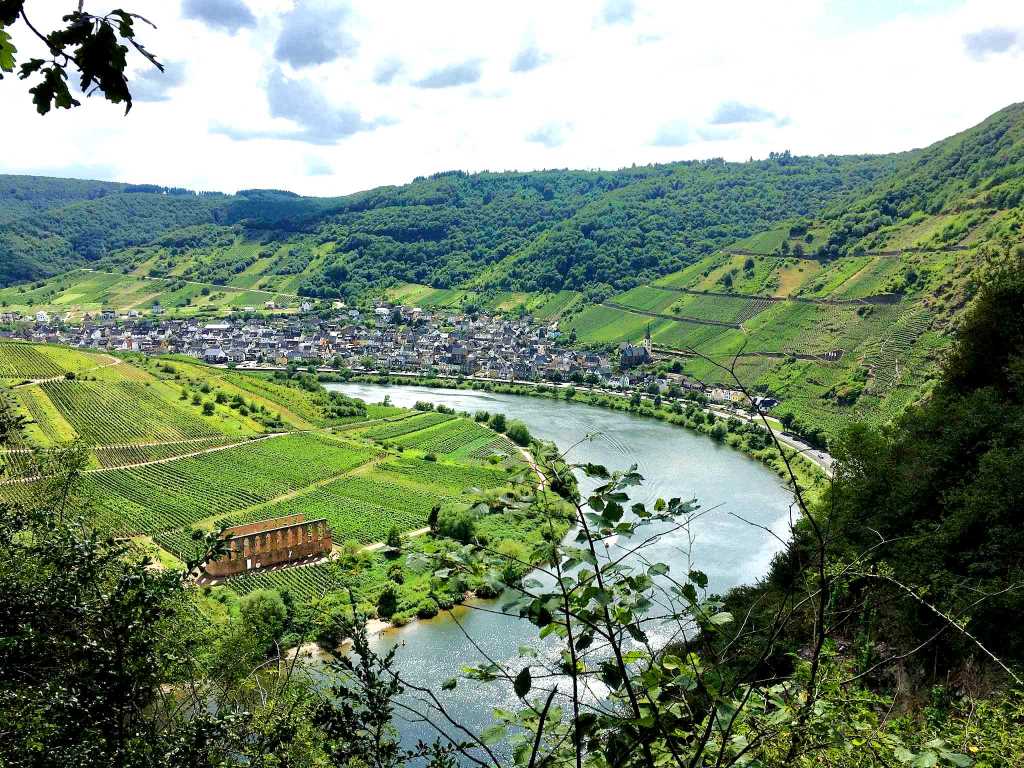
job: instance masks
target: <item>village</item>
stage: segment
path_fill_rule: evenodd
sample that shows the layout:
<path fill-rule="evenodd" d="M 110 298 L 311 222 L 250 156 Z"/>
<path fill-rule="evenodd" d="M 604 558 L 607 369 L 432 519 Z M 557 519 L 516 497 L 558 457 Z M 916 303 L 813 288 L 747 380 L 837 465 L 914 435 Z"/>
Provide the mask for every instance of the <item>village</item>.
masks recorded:
<path fill-rule="evenodd" d="M 0 337 L 110 352 L 185 355 L 211 364 L 244 368 L 271 368 L 297 365 L 348 371 L 473 378 L 521 382 L 574 383 L 612 390 L 695 391 L 721 404 L 740 401 L 742 393 L 722 388 L 710 388 L 679 373 L 667 372 L 656 374 L 649 370 L 656 357 L 649 336 L 640 344 L 621 344 L 613 353 L 573 348 L 557 322 L 535 323 L 529 317 L 513 318 L 490 314 L 431 311 L 418 307 L 382 303 L 360 309 L 334 305 L 328 310 L 304 301 L 295 313 L 246 312 L 223 318 L 172 318 L 106 309 L 71 323 L 42 311 L 24 317 L 9 312 L 0 317 Z"/>

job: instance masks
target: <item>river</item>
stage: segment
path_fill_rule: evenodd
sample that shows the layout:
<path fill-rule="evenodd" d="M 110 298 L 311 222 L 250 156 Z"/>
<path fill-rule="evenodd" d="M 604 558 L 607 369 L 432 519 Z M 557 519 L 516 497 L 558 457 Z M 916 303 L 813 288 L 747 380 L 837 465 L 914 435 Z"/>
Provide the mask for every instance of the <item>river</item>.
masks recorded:
<path fill-rule="evenodd" d="M 658 497 L 696 498 L 704 509 L 715 508 L 696 521 L 689 535 L 667 535 L 645 552 L 648 558 L 669 563 L 673 572 L 684 573 L 693 566 L 708 574 L 710 590 L 720 592 L 762 576 L 781 544 L 774 536 L 733 516 L 767 527 L 783 539 L 787 538 L 791 496 L 774 473 L 758 462 L 707 437 L 660 421 L 575 402 L 471 390 L 439 389 L 415 386 L 352 383 L 325 385 L 330 389 L 371 402 L 381 402 L 387 395 L 393 405 L 409 407 L 421 399 L 471 413 L 480 410 L 504 413 L 507 417 L 522 420 L 536 437 L 555 442 L 563 451 L 578 443 L 568 460 L 603 464 L 612 471 L 636 464 L 645 481 L 631 501 L 651 502 Z M 403 676 L 436 690 L 449 710 L 477 733 L 489 724 L 493 707 L 516 709 L 517 700 L 508 685 L 460 683 L 454 691 L 440 693 L 441 682 L 459 675 L 463 666 L 484 660 L 464 635 L 464 630 L 496 661 L 509 661 L 516 669 L 519 645 L 545 646 L 536 638 L 536 628 L 524 621 L 468 607 L 456 608 L 457 623 L 445 615 L 385 632 L 374 641 L 378 652 L 400 644 L 396 659 Z M 419 738 L 430 742 L 437 734 L 425 723 L 404 722 L 398 717 L 403 743 L 410 746 Z"/>

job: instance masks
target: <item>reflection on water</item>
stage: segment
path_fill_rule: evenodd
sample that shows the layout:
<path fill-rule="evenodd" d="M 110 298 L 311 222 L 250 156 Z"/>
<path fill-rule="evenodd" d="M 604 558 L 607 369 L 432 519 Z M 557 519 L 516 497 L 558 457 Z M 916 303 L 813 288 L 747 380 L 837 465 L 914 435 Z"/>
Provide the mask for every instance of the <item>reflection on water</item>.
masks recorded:
<path fill-rule="evenodd" d="M 706 437 L 659 421 L 574 402 L 472 391 L 353 383 L 326 386 L 369 402 L 380 402 L 387 394 L 394 405 L 410 407 L 420 399 L 470 412 L 486 410 L 524 421 L 536 437 L 554 442 L 563 450 L 580 442 L 569 457 L 570 461 L 603 464 L 611 470 L 624 469 L 635 463 L 646 482 L 634 493 L 632 501 L 652 502 L 658 497 L 697 498 L 704 509 L 713 508 L 684 533 L 667 534 L 645 552 L 648 559 L 668 562 L 675 573 L 684 573 L 692 566 L 707 573 L 711 590 L 719 592 L 762 576 L 781 544 L 770 534 L 737 518 L 768 527 L 785 539 L 791 498 L 776 476 L 761 464 Z M 467 639 L 467 634 L 493 659 L 519 669 L 518 648 L 530 644 L 543 656 L 555 657 L 557 647 L 537 640 L 535 628 L 526 622 L 500 615 L 495 604 L 480 602 L 455 610 L 455 619 L 444 616 L 383 633 L 375 642 L 379 652 L 400 643 L 397 659 L 402 675 L 437 690 L 448 708 L 466 725 L 478 731 L 490 723 L 490 712 L 496 707 L 515 709 L 517 700 L 510 687 L 498 684 L 479 685 L 462 681 L 453 692 L 440 692 L 440 683 L 461 673 L 463 666 L 484 660 Z M 432 740 L 437 732 L 423 722 L 400 722 L 403 742 L 411 746 L 417 739 Z M 672 631 L 665 627 L 663 639 Z"/>

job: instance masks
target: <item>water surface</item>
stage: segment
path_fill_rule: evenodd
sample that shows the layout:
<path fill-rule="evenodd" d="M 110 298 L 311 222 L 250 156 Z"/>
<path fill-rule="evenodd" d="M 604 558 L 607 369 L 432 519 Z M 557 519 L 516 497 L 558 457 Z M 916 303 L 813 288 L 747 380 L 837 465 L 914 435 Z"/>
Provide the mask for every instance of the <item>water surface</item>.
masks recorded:
<path fill-rule="evenodd" d="M 658 497 L 696 498 L 704 509 L 714 508 L 694 524 L 688 534 L 665 535 L 645 556 L 669 563 L 673 573 L 683 574 L 693 566 L 708 574 L 710 590 L 719 592 L 762 576 L 781 545 L 776 538 L 738 518 L 769 527 L 784 539 L 787 534 L 791 498 L 778 477 L 758 462 L 707 437 L 660 421 L 575 402 L 470 390 L 440 389 L 414 386 L 350 383 L 325 386 L 369 402 L 381 402 L 387 395 L 393 405 L 409 407 L 421 399 L 471 413 L 482 409 L 524 421 L 536 437 L 555 442 L 563 451 L 578 443 L 568 458 L 575 462 L 593 462 L 614 470 L 636 465 L 646 480 L 631 499 L 649 503 Z M 481 650 L 496 661 L 509 662 L 518 669 L 518 647 L 531 644 L 545 655 L 554 654 L 554 648 L 537 641 L 535 628 L 524 621 L 493 613 L 499 606 L 482 602 L 455 610 L 457 620 L 444 616 L 388 631 L 375 640 L 378 651 L 400 644 L 397 661 L 403 676 L 439 691 L 441 682 L 459 675 L 463 666 L 483 661 Z M 497 684 L 483 685 L 461 682 L 455 691 L 440 694 L 448 708 L 477 732 L 488 724 L 493 707 L 515 709 L 517 700 L 511 690 Z M 410 746 L 418 739 L 432 740 L 436 732 L 426 723 L 400 722 L 403 741 Z M 467 633 L 477 642 L 479 652 L 467 638 Z"/>

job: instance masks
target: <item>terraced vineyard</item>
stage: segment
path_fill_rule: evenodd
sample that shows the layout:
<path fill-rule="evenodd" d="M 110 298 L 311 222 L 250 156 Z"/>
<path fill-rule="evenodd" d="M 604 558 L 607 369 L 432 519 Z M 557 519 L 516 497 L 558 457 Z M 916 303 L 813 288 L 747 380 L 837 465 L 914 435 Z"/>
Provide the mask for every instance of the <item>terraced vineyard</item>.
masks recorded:
<path fill-rule="evenodd" d="M 31 461 L 31 454 L 29 450 L 16 448 L 0 451 L 0 479 L 7 481 L 28 476 L 35 472 Z"/>
<path fill-rule="evenodd" d="M 676 349 L 686 349 L 693 348 L 703 351 L 706 346 L 719 343 L 724 339 L 739 338 L 739 332 L 724 326 L 717 326 L 679 321 L 662 323 L 652 328 L 652 340 L 653 344 Z"/>
<path fill-rule="evenodd" d="M 761 297 L 748 300 L 745 306 L 736 316 L 736 322 L 743 323 L 772 306 L 773 302 L 766 298 Z"/>
<path fill-rule="evenodd" d="M 108 356 L 81 352 L 65 348 L 14 341 L 0 341 L 0 382 L 12 384 L 27 380 L 36 380 L 61 377 L 70 372 L 78 373 L 109 364 L 116 359 Z"/>
<path fill-rule="evenodd" d="M 383 474 L 401 481 L 433 487 L 449 492 L 453 489 L 462 489 L 477 488 L 482 490 L 500 487 L 509 483 L 509 476 L 507 472 L 489 468 L 429 461 L 420 459 L 404 458 L 379 464 L 378 468 Z"/>
<path fill-rule="evenodd" d="M 232 579 L 230 583 L 232 589 L 242 596 L 259 589 L 271 589 L 279 591 L 287 591 L 297 602 L 306 602 L 320 598 L 338 586 L 337 573 L 330 563 L 322 563 L 304 566 L 243 575 Z"/>
<path fill-rule="evenodd" d="M 743 296 L 729 297 L 704 294 L 685 294 L 671 306 L 671 313 L 686 317 L 717 322 L 738 323 L 753 316 L 768 306 L 770 302 L 761 303 L 754 299 Z"/>
<path fill-rule="evenodd" d="M 673 291 L 652 286 L 640 286 L 615 297 L 615 303 L 641 310 L 655 312 L 662 312 L 666 310 L 678 299 L 678 295 Z"/>
<path fill-rule="evenodd" d="M 239 286 L 205 285 L 180 280 L 180 270 L 171 278 L 157 278 L 146 276 L 150 268 L 143 268 L 132 274 L 96 271 L 81 269 L 57 277 L 37 289 L 25 290 L 20 286 L 0 289 L 0 299 L 9 307 L 24 314 L 44 310 L 52 314 L 69 315 L 77 322 L 87 313 L 95 314 L 107 307 L 116 307 L 119 311 L 136 310 L 146 312 L 158 303 L 167 311 L 182 316 L 200 316 L 209 313 L 220 314 L 249 305 L 262 307 L 267 300 L 274 300 L 278 307 L 286 307 L 298 299 L 294 294 L 275 291 L 248 290 L 242 285 L 243 279 L 238 280 Z M 236 249 L 230 258 L 241 257 L 240 249 Z M 155 259 L 149 266 L 156 266 Z"/>
<path fill-rule="evenodd" d="M 521 458 L 518 449 L 505 437 L 496 433 L 486 426 L 466 417 L 456 417 L 449 414 L 430 412 L 359 430 L 363 436 L 380 441 L 438 456 L 447 456 L 453 459 L 473 462 L 487 460 L 497 456 L 506 463 L 520 464 Z"/>
<path fill-rule="evenodd" d="M 307 519 L 325 518 L 329 522 L 335 542 L 356 541 L 362 545 L 384 541 L 393 526 L 404 532 L 425 526 L 430 509 L 436 504 L 443 504 L 451 497 L 439 495 L 436 491 L 396 482 L 386 482 L 359 477 L 344 477 L 276 502 L 222 516 L 206 526 L 207 530 L 227 526 L 240 525 L 270 518 L 301 514 Z M 158 533 L 154 538 L 159 544 L 177 556 L 185 558 L 194 552 L 194 542 L 190 536 L 196 526 L 189 525 Z"/>
<path fill-rule="evenodd" d="M 371 447 L 302 434 L 250 442 L 246 445 L 159 464 L 98 472 L 88 476 L 87 490 L 93 493 L 103 527 L 122 535 L 154 534 L 167 529 L 185 527 L 205 519 L 243 510 L 301 490 L 364 464 L 377 454 Z"/>
<path fill-rule="evenodd" d="M 394 440 L 399 445 L 436 454 L 450 454 L 469 445 L 476 447 L 481 444 L 490 443 L 495 439 L 493 431 L 467 418 L 457 418 L 448 420 L 428 428 L 405 434 Z"/>
<path fill-rule="evenodd" d="M 29 344 L 13 342 L 0 343 L 0 378 L 13 380 L 42 378 L 62 376 L 67 370 L 57 364 L 52 358 L 39 348 Z"/>
<path fill-rule="evenodd" d="M 99 446 L 92 450 L 102 468 L 115 468 L 167 459 L 207 450 L 220 446 L 229 445 L 236 442 L 237 438 L 220 435 L 198 438 L 182 441 L 175 441 L 151 444 L 128 444 Z"/>
<path fill-rule="evenodd" d="M 47 382 L 40 387 L 82 439 L 92 444 L 102 444 L 197 438 L 219 434 L 201 417 L 179 408 L 169 407 L 167 400 L 154 393 L 154 388 L 132 381 L 113 382 L 76 380 Z"/>
<path fill-rule="evenodd" d="M 907 370 L 916 341 L 928 328 L 932 320 L 931 314 L 925 309 L 918 309 L 902 316 L 882 338 L 877 352 L 866 356 L 864 362 L 868 366 L 871 376 L 869 392 L 876 395 L 883 394 L 897 385 Z"/>
<path fill-rule="evenodd" d="M 896 255 L 853 255 L 828 260 L 723 252 L 714 254 L 645 286 L 639 286 L 609 299 L 606 305 L 588 307 L 568 322 L 581 342 L 608 347 L 624 341 L 637 342 L 649 326 L 656 354 L 672 355 L 682 363 L 684 374 L 708 384 L 735 385 L 728 373 L 699 355 L 706 355 L 718 363 L 729 364 L 738 353 L 737 371 L 746 387 L 758 386 L 780 398 L 777 415 L 793 414 L 801 425 L 831 432 L 855 419 L 886 420 L 923 394 L 936 369 L 939 350 L 948 344 L 948 327 L 933 305 L 951 303 L 945 299 L 924 301 L 924 286 L 942 286 L 965 274 L 955 261 L 964 255 L 921 248 Z M 786 231 L 770 232 L 764 242 L 784 242 Z M 738 327 L 700 325 L 695 320 L 735 323 Z M 678 298 L 666 307 L 662 296 L 675 292 Z M 823 239 L 826 233 L 815 230 L 815 237 Z M 921 341 L 940 328 L 931 341 Z"/>
<path fill-rule="evenodd" d="M 450 418 L 442 422 L 405 434 L 421 451 L 444 439 L 454 460 L 456 454 L 468 454 L 463 461 L 439 461 L 405 457 L 349 472 L 327 481 L 309 483 L 310 477 L 298 480 L 307 486 L 291 492 L 278 487 L 269 491 L 258 488 L 241 488 L 229 479 L 218 482 L 218 494 L 204 487 L 193 490 L 210 513 L 201 519 L 196 512 L 163 517 L 175 527 L 149 532 L 157 543 L 183 560 L 195 555 L 196 547 L 191 534 L 196 527 L 208 530 L 301 513 L 308 519 L 324 518 L 329 522 L 336 542 L 351 541 L 366 544 L 383 541 L 393 526 L 403 532 L 424 527 L 432 507 L 463 503 L 467 488 L 492 489 L 510 483 L 508 470 L 473 463 L 468 453 L 489 451 L 479 458 L 488 458 L 492 452 L 515 457 L 515 466 L 522 464 L 514 447 L 503 437 L 468 419 Z M 426 413 L 406 420 L 429 424 Z M 119 499 L 127 495 L 118 486 Z M 182 462 L 170 462 L 167 467 L 175 467 Z"/>
<path fill-rule="evenodd" d="M 383 404 L 367 406 L 365 414 L 330 417 L 324 409 L 346 405 L 318 389 L 211 368 L 190 360 L 125 358 L 110 366 L 111 358 L 45 346 L 7 344 L 0 349 L 8 380 L 46 379 L 18 386 L 9 395 L 20 414 L 32 420 L 22 441 L 0 447 L 0 503 L 45 504 L 52 480 L 33 458 L 32 447 L 55 447 L 78 438 L 91 445 L 80 489 L 95 525 L 105 534 L 132 539 L 169 568 L 171 556 L 188 563 L 203 553 L 196 537 L 229 526 L 295 514 L 327 520 L 336 543 L 366 545 L 384 542 L 393 527 L 404 533 L 424 528 L 435 506 L 445 515 L 471 502 L 470 489 L 496 489 L 510 484 L 513 470 L 524 465 L 518 450 L 508 439 L 472 419 L 434 411 L 410 411 Z M 287 566 L 230 578 L 226 585 L 242 595 L 256 588 L 287 589 L 298 602 L 313 599 L 336 587 L 337 568 L 331 561 Z M 366 571 L 344 576 L 372 601 L 387 578 L 385 558 L 371 554 Z M 65 371 L 89 372 L 66 378 Z"/>
<path fill-rule="evenodd" d="M 326 423 L 322 411 L 308 395 L 300 390 L 281 385 L 262 377 L 239 374 L 225 374 L 222 379 L 243 392 L 257 397 L 266 402 L 283 405 L 290 412 L 310 425 L 322 426 Z"/>
<path fill-rule="evenodd" d="M 636 342 L 642 339 L 648 326 L 651 326 L 653 336 L 656 328 L 670 321 L 658 320 L 621 309 L 600 305 L 590 305 L 570 321 L 568 327 L 576 332 L 578 339 L 584 343 L 600 344 L 617 343 L 624 341 Z"/>
<path fill-rule="evenodd" d="M 418 414 L 382 425 L 369 428 L 362 432 L 365 436 L 378 441 L 391 440 L 450 420 L 456 417 L 449 414 L 430 412 Z"/>

